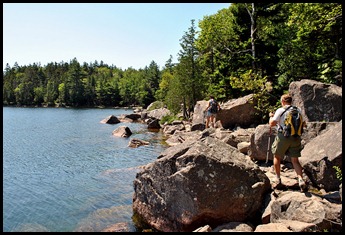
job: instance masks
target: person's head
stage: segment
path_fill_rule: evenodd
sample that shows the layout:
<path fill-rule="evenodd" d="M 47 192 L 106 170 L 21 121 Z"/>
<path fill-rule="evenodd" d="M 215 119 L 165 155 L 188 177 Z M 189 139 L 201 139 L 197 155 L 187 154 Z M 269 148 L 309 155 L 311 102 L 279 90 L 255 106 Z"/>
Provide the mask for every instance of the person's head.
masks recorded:
<path fill-rule="evenodd" d="M 214 96 L 212 95 L 210 95 L 210 99 L 214 99 Z"/>
<path fill-rule="evenodd" d="M 291 105 L 292 101 L 292 99 L 291 95 L 287 93 L 288 94 L 284 94 L 281 96 L 281 100 L 279 100 L 283 103 L 281 104 Z"/>

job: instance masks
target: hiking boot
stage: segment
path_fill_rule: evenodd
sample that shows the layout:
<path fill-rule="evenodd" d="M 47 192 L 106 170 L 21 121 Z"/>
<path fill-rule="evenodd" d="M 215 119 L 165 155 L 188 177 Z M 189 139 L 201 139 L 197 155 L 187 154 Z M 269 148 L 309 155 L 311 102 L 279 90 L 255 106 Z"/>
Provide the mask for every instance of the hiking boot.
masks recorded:
<path fill-rule="evenodd" d="M 301 190 L 301 192 L 302 192 L 306 191 L 307 187 L 303 179 L 301 178 L 299 178 L 298 181 L 299 186 Z"/>

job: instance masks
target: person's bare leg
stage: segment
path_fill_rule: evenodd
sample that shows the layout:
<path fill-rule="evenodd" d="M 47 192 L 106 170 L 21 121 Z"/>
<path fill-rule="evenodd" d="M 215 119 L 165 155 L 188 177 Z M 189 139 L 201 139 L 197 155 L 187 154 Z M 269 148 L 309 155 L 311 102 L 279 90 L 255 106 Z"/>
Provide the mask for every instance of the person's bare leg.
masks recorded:
<path fill-rule="evenodd" d="M 274 155 L 274 168 L 277 178 L 280 178 L 280 169 L 281 171 L 280 166 L 281 161 L 279 156 L 278 155 Z"/>
<path fill-rule="evenodd" d="M 210 122 L 210 127 L 211 125 L 214 129 L 214 117 L 215 116 L 211 115 L 210 120 L 211 124 Z"/>
<path fill-rule="evenodd" d="M 281 161 L 280 157 L 278 155 L 274 155 L 273 164 L 274 164 L 274 168 L 276 175 L 276 186 L 281 185 L 280 173 L 281 171 L 280 165 Z"/>
<path fill-rule="evenodd" d="M 298 184 L 302 192 L 305 191 L 307 191 L 307 187 L 303 179 L 303 175 L 302 177 L 303 172 L 302 171 L 303 169 L 300 163 L 298 158 L 296 157 L 291 157 L 291 161 L 295 170 L 296 173 L 298 177 Z"/>
<path fill-rule="evenodd" d="M 298 178 L 302 178 L 303 180 L 302 175 L 302 169 L 303 169 L 297 157 L 291 157 L 291 161 L 295 170 L 296 174 L 297 174 Z"/>
<path fill-rule="evenodd" d="M 206 122 L 205 126 L 207 126 L 205 128 L 207 129 L 209 125 L 209 116 L 206 117 Z"/>

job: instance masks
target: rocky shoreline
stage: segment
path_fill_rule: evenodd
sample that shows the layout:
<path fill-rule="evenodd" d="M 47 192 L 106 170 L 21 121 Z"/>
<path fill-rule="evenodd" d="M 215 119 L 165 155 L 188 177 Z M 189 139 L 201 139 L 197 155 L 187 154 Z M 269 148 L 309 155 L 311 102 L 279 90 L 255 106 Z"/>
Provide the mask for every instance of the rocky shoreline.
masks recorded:
<path fill-rule="evenodd" d="M 304 171 L 303 176 L 308 186 L 308 190 L 301 193 L 296 179 L 296 175 L 288 158 L 283 158 L 281 175 L 283 186 L 278 188 L 273 184 L 274 173 L 271 154 L 267 159 L 267 148 L 270 134 L 268 124 L 251 125 L 253 116 L 246 114 L 251 113 L 250 96 L 244 97 L 221 104 L 222 114 L 217 116 L 216 128 L 205 129 L 202 111 L 208 101 L 199 101 L 194 110 L 193 118 L 190 122 L 179 121 L 161 126 L 157 121 L 169 111 L 164 109 L 147 112 L 142 110 L 135 121 L 142 120 L 150 127 L 159 128 L 167 137 L 166 141 L 170 146 L 155 161 L 143 167 L 134 180 L 133 208 L 134 218 L 138 231 L 181 232 L 219 232 L 242 231 L 255 232 L 278 231 L 309 232 L 342 231 L 342 182 L 337 177 L 335 166 L 342 170 L 342 140 L 341 101 L 341 88 L 307 80 L 291 83 L 289 91 L 302 109 L 307 120 L 307 127 L 302 136 L 303 151 L 300 161 Z M 114 232 L 127 231 L 124 227 L 115 225 L 105 230 Z M 323 94 L 316 99 L 309 95 L 309 89 L 316 94 Z M 327 121 L 320 119 L 325 113 L 329 117 Z M 315 113 L 315 108 L 323 111 Z M 155 125 L 150 125 L 155 120 Z M 234 109 L 236 114 L 234 119 Z"/>

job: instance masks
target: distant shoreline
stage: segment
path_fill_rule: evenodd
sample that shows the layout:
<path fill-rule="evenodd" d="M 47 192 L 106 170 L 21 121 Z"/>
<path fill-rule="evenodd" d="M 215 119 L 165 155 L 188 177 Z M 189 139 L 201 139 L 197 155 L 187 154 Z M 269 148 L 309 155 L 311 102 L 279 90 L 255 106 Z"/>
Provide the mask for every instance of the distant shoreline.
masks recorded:
<path fill-rule="evenodd" d="M 19 105 L 3 104 L 3 107 L 10 107 L 27 108 L 81 108 L 79 109 L 86 108 L 90 108 L 107 109 L 134 109 L 137 107 L 132 107 L 124 106 L 126 107 L 114 106 L 102 106 L 104 105 L 96 106 L 86 106 L 88 105 L 80 106 L 76 106 L 58 105 Z"/>

